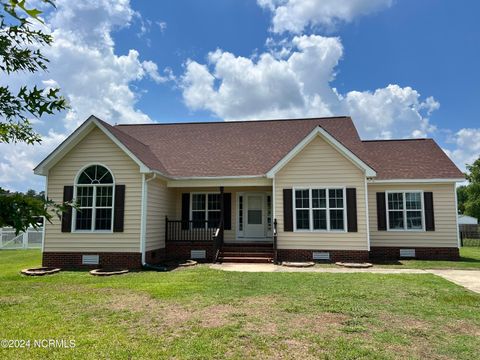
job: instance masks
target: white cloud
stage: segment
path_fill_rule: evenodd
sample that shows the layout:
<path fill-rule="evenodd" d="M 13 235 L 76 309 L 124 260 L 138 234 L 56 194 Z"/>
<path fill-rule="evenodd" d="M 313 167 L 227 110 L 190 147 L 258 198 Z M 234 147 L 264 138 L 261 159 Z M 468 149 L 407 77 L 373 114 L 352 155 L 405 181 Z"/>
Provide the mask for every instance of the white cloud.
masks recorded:
<path fill-rule="evenodd" d="M 164 70 L 165 75 L 160 75 L 158 71 L 158 67 L 157 64 L 151 61 L 143 61 L 142 64 L 143 68 L 145 71 L 150 77 L 153 80 L 157 83 L 164 83 L 168 81 L 172 81 L 176 79 L 171 69 L 168 68 Z"/>
<path fill-rule="evenodd" d="M 56 132 L 52 130 L 43 136 L 42 146 L 36 145 L 28 145 L 24 143 L 12 144 L 0 144 L 0 186 L 4 187 L 10 190 L 19 191 L 24 191 L 29 188 L 39 190 L 43 190 L 44 184 L 44 177 L 34 175 L 32 169 L 38 164 L 39 160 L 44 158 L 57 146 L 66 138 L 66 134 Z"/>
<path fill-rule="evenodd" d="M 449 137 L 448 142 L 452 144 L 455 147 L 454 150 L 444 149 L 448 156 L 463 170 L 465 170 L 465 164 L 472 164 L 476 159 L 480 158 L 480 128 L 463 128 L 453 134 Z"/>
<path fill-rule="evenodd" d="M 257 3 L 262 7 L 272 12 L 272 31 L 279 33 L 287 31 L 295 33 L 299 33 L 304 29 L 309 26 L 315 27 L 319 26 L 323 28 L 330 29 L 334 28 L 337 23 L 342 22 L 350 22 L 357 17 L 365 15 L 385 8 L 391 6 L 393 0 L 257 0 Z"/>
<path fill-rule="evenodd" d="M 157 21 L 155 22 L 160 29 L 161 33 L 164 33 L 166 31 L 167 27 L 167 23 L 164 21 Z"/>
<path fill-rule="evenodd" d="M 132 49 L 121 55 L 116 54 L 112 32 L 117 29 L 130 26 L 133 17 L 137 14 L 131 8 L 128 0 L 98 0 L 76 1 L 61 0 L 56 2 L 58 8 L 46 17 L 46 30 L 52 34 L 54 41 L 51 47 L 45 48 L 43 52 L 50 61 L 48 72 L 31 75 L 19 74 L 1 80 L 14 87 L 24 84 L 37 84 L 48 87 L 59 86 L 63 94 L 68 100 L 71 108 L 64 113 L 36 124 L 36 128 L 43 134 L 44 140 L 42 144 L 34 146 L 12 145 L 3 144 L 0 159 L 0 185 L 15 189 L 37 186 L 42 179 L 33 175 L 32 168 L 69 133 L 92 114 L 112 123 L 142 123 L 152 121 L 149 116 L 137 108 L 138 93 L 131 86 L 133 82 L 149 77 L 158 84 L 173 79 L 170 72 L 160 75 L 156 64 L 150 61 L 141 61 L 139 51 Z"/>
<path fill-rule="evenodd" d="M 419 92 L 411 88 L 392 85 L 373 91 L 352 91 L 340 95 L 330 84 L 335 77 L 335 70 L 343 54 L 343 46 L 338 38 L 315 35 L 305 36 L 295 36 L 288 44 L 284 41 L 280 42 L 282 49 L 286 49 L 280 57 L 274 50 L 259 55 L 257 59 L 236 56 L 231 53 L 218 50 L 209 54 L 207 64 L 200 64 L 194 61 L 188 61 L 182 83 L 184 100 L 187 106 L 194 110 L 207 110 L 219 117 L 228 120 L 343 115 L 352 115 L 362 136 L 366 138 L 423 137 L 435 131 L 435 127 L 431 125 L 427 116 L 440 106 L 432 97 L 422 100 Z"/>

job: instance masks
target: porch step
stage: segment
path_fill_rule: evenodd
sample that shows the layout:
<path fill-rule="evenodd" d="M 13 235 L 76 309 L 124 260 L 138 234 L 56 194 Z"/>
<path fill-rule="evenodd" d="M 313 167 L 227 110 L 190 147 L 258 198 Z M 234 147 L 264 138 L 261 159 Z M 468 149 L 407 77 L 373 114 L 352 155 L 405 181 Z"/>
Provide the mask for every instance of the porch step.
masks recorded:
<path fill-rule="evenodd" d="M 238 263 L 270 263 L 273 261 L 273 257 L 256 257 L 230 256 L 224 256 L 219 258 L 220 263 L 221 262 Z"/>
<path fill-rule="evenodd" d="M 251 257 L 253 258 L 258 257 L 273 258 L 274 256 L 274 252 L 272 251 L 266 251 L 250 252 L 252 251 L 244 252 L 237 252 L 225 251 L 220 254 L 224 257 Z"/>

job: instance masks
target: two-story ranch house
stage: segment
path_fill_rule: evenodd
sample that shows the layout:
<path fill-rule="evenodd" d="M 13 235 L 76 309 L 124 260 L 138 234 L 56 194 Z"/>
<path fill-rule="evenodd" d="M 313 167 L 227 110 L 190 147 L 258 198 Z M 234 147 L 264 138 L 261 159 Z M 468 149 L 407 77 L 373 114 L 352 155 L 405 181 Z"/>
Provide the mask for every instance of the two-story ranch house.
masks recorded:
<path fill-rule="evenodd" d="M 207 261 L 338 260 L 365 261 L 371 258 L 389 259 L 402 257 L 455 260 L 459 257 L 455 182 L 463 181 L 465 177 L 432 139 L 384 140 L 362 141 L 350 117 L 279 120 L 128 125 L 110 125 L 92 116 L 35 168 L 35 173 L 46 177 L 46 194 L 56 202 L 74 201 L 76 206 L 44 227 L 43 262 L 45 266 L 73 267 L 104 266 L 136 268 L 171 258 L 195 258 Z"/>

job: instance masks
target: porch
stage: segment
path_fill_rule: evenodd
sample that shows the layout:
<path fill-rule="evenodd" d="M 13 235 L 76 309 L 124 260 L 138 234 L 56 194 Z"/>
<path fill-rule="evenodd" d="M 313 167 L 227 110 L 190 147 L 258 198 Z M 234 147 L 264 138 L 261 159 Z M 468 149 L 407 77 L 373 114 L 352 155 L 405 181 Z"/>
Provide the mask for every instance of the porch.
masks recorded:
<path fill-rule="evenodd" d="M 247 188 L 217 187 L 219 188 L 185 189 L 176 189 L 176 218 L 165 217 L 165 241 L 166 251 L 169 257 L 188 258 L 217 262 L 271 262 L 276 260 L 276 223 L 273 217 L 273 208 L 271 187 Z"/>

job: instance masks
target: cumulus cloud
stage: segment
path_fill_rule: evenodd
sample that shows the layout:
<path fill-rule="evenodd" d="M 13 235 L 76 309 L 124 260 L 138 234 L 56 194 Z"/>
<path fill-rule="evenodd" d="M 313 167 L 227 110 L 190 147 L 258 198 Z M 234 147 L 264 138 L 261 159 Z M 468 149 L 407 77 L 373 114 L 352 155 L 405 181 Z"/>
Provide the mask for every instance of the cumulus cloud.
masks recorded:
<path fill-rule="evenodd" d="M 354 18 L 368 14 L 391 6 L 393 0 L 287 0 L 257 0 L 257 3 L 262 7 L 272 12 L 272 30 L 277 33 L 281 33 L 287 31 L 294 33 L 299 33 L 307 27 L 320 27 L 328 29 L 332 29 L 340 22 L 351 22 Z"/>
<path fill-rule="evenodd" d="M 472 164 L 476 159 L 480 158 L 480 128 L 463 128 L 450 136 L 448 141 L 454 148 L 454 150 L 444 149 L 448 156 L 463 170 L 465 170 L 465 164 Z"/>
<path fill-rule="evenodd" d="M 41 179 L 33 175 L 32 168 L 71 132 L 90 115 L 94 114 L 111 123 L 138 123 L 151 122 L 151 118 L 136 107 L 138 94 L 131 85 L 136 81 L 149 77 L 158 84 L 173 79 L 168 71 L 161 75 L 156 64 L 147 60 L 142 61 L 139 52 L 133 48 L 123 55 L 116 54 L 112 32 L 120 28 L 130 26 L 134 16 L 139 16 L 131 8 L 128 0 L 97 0 L 75 1 L 61 0 L 56 2 L 58 8 L 46 16 L 46 26 L 43 30 L 51 33 L 54 39 L 53 45 L 42 50 L 50 61 L 48 73 L 24 74 L 17 74 L 1 80 L 14 88 L 22 84 L 36 84 L 48 87 L 59 86 L 70 105 L 70 109 L 64 113 L 36 124 L 36 128 L 43 134 L 43 144 L 32 147 L 19 144 L 2 145 L 0 159 L 0 184 L 11 189 L 23 189 L 36 186 Z"/>
<path fill-rule="evenodd" d="M 256 58 L 248 58 L 239 56 L 220 50 L 209 53 L 207 64 L 201 64 L 189 59 L 182 80 L 183 95 L 186 105 L 193 110 L 207 110 L 219 117 L 228 120 L 342 115 L 352 115 L 362 136 L 366 138 L 423 137 L 435 131 L 435 127 L 429 123 L 428 115 L 439 107 L 439 103 L 431 97 L 422 100 L 420 93 L 410 87 L 403 87 L 392 85 L 373 91 L 351 91 L 341 95 L 330 84 L 335 78 L 336 68 L 343 55 L 343 48 L 339 38 L 314 35 L 295 36 L 290 42 L 281 41 L 281 52 L 272 50 L 261 54 Z"/>

